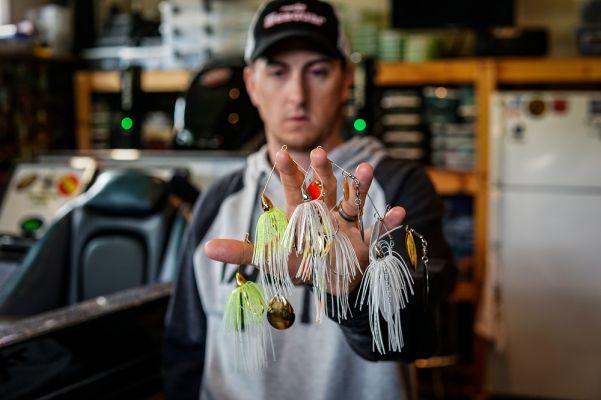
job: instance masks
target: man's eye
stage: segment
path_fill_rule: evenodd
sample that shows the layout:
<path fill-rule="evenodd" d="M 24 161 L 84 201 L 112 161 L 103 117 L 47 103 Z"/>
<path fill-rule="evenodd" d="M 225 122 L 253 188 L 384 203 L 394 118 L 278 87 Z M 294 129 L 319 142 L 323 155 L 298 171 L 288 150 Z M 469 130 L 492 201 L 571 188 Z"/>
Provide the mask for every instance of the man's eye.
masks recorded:
<path fill-rule="evenodd" d="M 325 68 L 318 68 L 311 70 L 311 74 L 318 77 L 325 77 L 329 75 L 329 70 Z"/>
<path fill-rule="evenodd" d="M 279 77 L 283 76 L 285 72 L 283 69 L 277 68 L 276 69 L 272 69 L 268 70 L 268 74 L 271 76 L 275 77 Z"/>

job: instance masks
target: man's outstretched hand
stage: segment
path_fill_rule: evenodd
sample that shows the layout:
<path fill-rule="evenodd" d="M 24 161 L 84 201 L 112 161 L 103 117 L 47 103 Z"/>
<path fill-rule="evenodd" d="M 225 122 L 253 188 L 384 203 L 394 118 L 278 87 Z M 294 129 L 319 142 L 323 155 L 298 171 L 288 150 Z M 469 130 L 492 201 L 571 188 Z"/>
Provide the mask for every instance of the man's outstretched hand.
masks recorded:
<path fill-rule="evenodd" d="M 365 240 L 362 239 L 358 223 L 344 220 L 336 210 L 338 180 L 336 179 L 334 167 L 328 158 L 326 151 L 320 148 L 316 148 L 310 153 L 311 165 L 322 182 L 325 195 L 323 199 L 328 209 L 332 210 L 331 215 L 335 230 L 338 225 L 340 230 L 348 236 L 357 255 L 362 272 L 367 268 L 369 261 L 369 239 L 374 226 L 365 229 Z M 301 186 L 304 180 L 304 174 L 286 151 L 279 151 L 276 156 L 276 165 L 284 189 L 285 199 L 284 209 L 289 219 L 297 206 L 302 203 Z M 231 239 L 212 239 L 205 244 L 205 254 L 212 259 L 236 265 L 252 265 L 253 245 L 243 241 Z M 354 172 L 354 176 L 359 180 L 359 192 L 360 204 L 364 205 L 366 201 L 366 196 L 373 178 L 373 167 L 367 163 L 361 163 Z M 384 225 L 390 229 L 400 226 L 405 216 L 405 211 L 402 207 L 396 206 L 388 211 L 384 217 Z M 340 205 L 347 216 L 356 216 L 358 211 L 355 201 L 355 190 L 351 181 L 351 191 L 349 197 L 342 200 Z M 289 258 L 289 272 L 293 282 L 298 284 L 311 282 L 302 282 L 295 278 L 301 260 L 292 252 Z M 348 292 L 352 291 L 361 283 L 362 274 L 356 274 L 354 279 L 349 283 Z M 330 287 L 328 292 L 337 296 L 335 287 Z"/>

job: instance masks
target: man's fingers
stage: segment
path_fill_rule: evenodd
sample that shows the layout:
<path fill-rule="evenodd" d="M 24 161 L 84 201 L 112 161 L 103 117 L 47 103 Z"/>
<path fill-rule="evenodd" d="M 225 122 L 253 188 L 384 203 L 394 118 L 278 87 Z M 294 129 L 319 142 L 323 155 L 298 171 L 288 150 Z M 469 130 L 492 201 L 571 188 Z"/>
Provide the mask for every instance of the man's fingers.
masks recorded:
<path fill-rule="evenodd" d="M 324 201 L 330 210 L 336 204 L 337 196 L 337 181 L 334 175 L 331 163 L 327 156 L 326 151 L 321 148 L 313 149 L 310 154 L 311 164 L 317 175 L 316 177 L 321 180 L 325 194 Z"/>
<path fill-rule="evenodd" d="M 230 239 L 214 239 L 209 241 L 204 245 L 205 254 L 212 259 L 235 265 L 249 265 L 252 263 L 253 249 L 253 245 L 249 243 L 242 241 Z"/>
<path fill-rule="evenodd" d="M 384 225 L 380 234 L 383 234 L 385 230 L 391 230 L 401 225 L 406 215 L 406 212 L 404 208 L 399 206 L 395 206 L 388 211 L 384 217 Z M 373 230 L 373 226 L 365 230 L 366 243 L 371 236 Z"/>
<path fill-rule="evenodd" d="M 302 198 L 300 189 L 305 176 L 290 156 L 288 152 L 284 151 L 279 151 L 276 155 L 276 166 L 280 175 L 280 179 L 284 189 L 286 212 L 289 218 L 290 217 L 298 204 L 302 203 Z"/>
<path fill-rule="evenodd" d="M 404 208 L 399 206 L 395 206 L 386 213 L 384 220 L 385 225 L 388 229 L 392 229 L 397 227 L 401 225 L 406 215 L 406 212 Z"/>

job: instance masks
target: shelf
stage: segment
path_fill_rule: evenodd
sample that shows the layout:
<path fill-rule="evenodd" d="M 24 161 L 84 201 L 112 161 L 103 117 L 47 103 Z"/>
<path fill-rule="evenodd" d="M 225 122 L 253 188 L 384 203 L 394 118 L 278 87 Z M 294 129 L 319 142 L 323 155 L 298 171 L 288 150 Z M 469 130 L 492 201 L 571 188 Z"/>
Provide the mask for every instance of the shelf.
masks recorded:
<path fill-rule="evenodd" d="M 379 86 L 402 85 L 423 85 L 438 84 L 461 83 L 472 83 L 476 79 L 478 72 L 481 67 L 481 62 L 476 60 L 446 60 L 442 61 L 432 61 L 420 63 L 386 62 L 379 62 L 377 69 L 375 83 Z"/>
<path fill-rule="evenodd" d="M 49 49 L 39 48 L 24 47 L 22 48 L 0 48 L 0 60 L 7 61 L 31 61 L 39 63 L 52 63 L 75 64 L 81 64 L 83 63 L 82 59 L 76 56 L 67 54 L 52 54 Z"/>
<path fill-rule="evenodd" d="M 419 63 L 389 62 L 378 62 L 375 82 L 378 86 L 474 83 L 489 61 L 495 66 L 496 79 L 498 83 L 562 83 L 601 82 L 601 58 L 567 58 L 563 59 L 541 58 L 527 58 L 521 59 L 510 58 L 506 59 L 458 59 L 438 60 Z M 174 92 L 183 91 L 187 88 L 192 72 L 184 70 L 151 70 L 142 72 L 142 89 L 148 92 Z M 92 90 L 98 92 L 118 92 L 120 88 L 120 77 L 118 71 L 88 71 L 79 73 L 89 77 Z"/>
<path fill-rule="evenodd" d="M 154 71 L 144 71 L 141 76 L 141 86 L 143 91 L 148 92 L 184 92 L 188 87 L 192 72 L 183 70 L 160 71 L 156 70 Z M 95 71 L 93 72 L 81 72 L 80 76 L 88 78 L 90 83 L 90 89 L 95 92 L 111 93 L 120 91 L 120 73 L 115 71 Z"/>
<path fill-rule="evenodd" d="M 393 62 L 380 62 L 377 67 L 376 84 L 382 86 L 475 83 L 487 67 L 487 63 L 493 67 L 496 84 L 576 83 L 588 83 L 601 81 L 601 57 L 593 57 L 589 58 L 509 58 L 455 59 L 437 60 L 419 63 Z"/>
<path fill-rule="evenodd" d="M 470 172 L 460 172 L 441 170 L 430 168 L 427 171 L 438 193 L 442 195 L 466 194 L 475 195 L 478 191 L 478 177 L 476 173 Z"/>
<path fill-rule="evenodd" d="M 601 81 L 601 58 L 596 58 L 550 59 L 540 58 L 538 59 L 503 59 L 496 61 L 497 69 L 497 79 L 499 83 L 527 84 L 546 83 L 589 83 L 593 82 L 597 83 Z"/>
<path fill-rule="evenodd" d="M 597 82 L 601 81 L 601 58 L 579 59 L 502 59 L 494 61 L 497 83 L 562 83 Z M 474 83 L 484 67 L 485 60 L 468 59 L 464 60 L 441 60 L 418 63 L 382 62 L 378 64 L 376 78 L 376 85 L 384 86 L 399 85 L 454 84 L 465 84 Z M 173 71 L 145 71 L 142 75 L 142 89 L 147 92 L 181 92 L 186 90 L 191 77 L 191 72 L 183 70 Z M 119 72 L 111 71 L 96 71 L 82 73 L 89 77 L 92 90 L 98 92 L 118 92 L 120 88 L 120 79 Z"/>

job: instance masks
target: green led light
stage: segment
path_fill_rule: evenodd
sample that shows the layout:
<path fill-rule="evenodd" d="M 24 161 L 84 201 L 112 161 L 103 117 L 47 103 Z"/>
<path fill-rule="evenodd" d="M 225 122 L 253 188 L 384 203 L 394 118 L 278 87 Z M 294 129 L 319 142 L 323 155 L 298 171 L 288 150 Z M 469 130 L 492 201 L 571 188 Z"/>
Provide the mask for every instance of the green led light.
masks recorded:
<path fill-rule="evenodd" d="M 26 232 L 34 232 L 38 230 L 42 227 L 43 223 L 42 219 L 36 218 L 31 218 L 26 220 L 22 222 L 21 228 Z"/>
<path fill-rule="evenodd" d="M 354 122 L 354 129 L 359 132 L 361 132 L 365 130 L 367 126 L 367 124 L 365 120 L 361 118 L 357 118 Z"/>
<path fill-rule="evenodd" d="M 132 118 L 128 117 L 124 117 L 121 121 L 121 127 L 125 130 L 130 130 L 133 126 L 133 122 Z"/>

